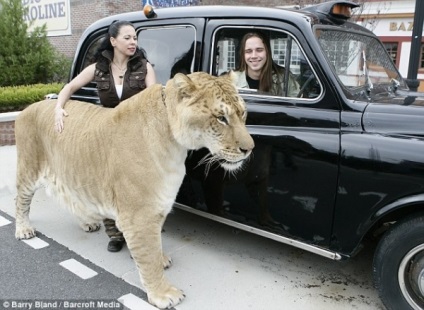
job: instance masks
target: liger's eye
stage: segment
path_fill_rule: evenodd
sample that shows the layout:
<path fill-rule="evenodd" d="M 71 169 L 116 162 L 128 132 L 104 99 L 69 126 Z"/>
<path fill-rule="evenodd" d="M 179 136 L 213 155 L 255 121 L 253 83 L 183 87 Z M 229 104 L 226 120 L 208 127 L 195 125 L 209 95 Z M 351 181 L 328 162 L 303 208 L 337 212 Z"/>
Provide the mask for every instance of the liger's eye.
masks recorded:
<path fill-rule="evenodd" d="M 217 118 L 218 122 L 222 123 L 223 124 L 228 125 L 228 122 L 225 116 L 218 116 Z"/>

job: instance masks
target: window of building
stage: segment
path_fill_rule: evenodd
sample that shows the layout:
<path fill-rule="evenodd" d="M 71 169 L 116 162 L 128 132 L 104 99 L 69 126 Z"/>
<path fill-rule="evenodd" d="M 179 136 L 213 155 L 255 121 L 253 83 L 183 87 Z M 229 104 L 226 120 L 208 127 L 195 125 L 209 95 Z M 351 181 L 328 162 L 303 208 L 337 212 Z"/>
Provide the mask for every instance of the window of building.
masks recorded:
<path fill-rule="evenodd" d="M 348 42 L 340 40 L 329 40 L 325 42 L 325 50 L 329 61 L 333 66 L 338 68 L 342 71 L 346 71 L 349 66 L 350 62 L 349 57 L 350 54 L 349 49 L 350 47 Z"/>
<path fill-rule="evenodd" d="M 420 64 L 419 68 L 424 69 L 424 44 L 421 44 L 421 55 Z"/>
<path fill-rule="evenodd" d="M 279 39 L 275 40 L 273 40 L 271 41 L 271 45 L 273 52 L 273 60 L 278 64 L 282 66 L 285 66 L 286 60 L 285 53 L 287 40 Z"/>
<path fill-rule="evenodd" d="M 273 59 L 278 65 L 282 66 L 286 66 L 286 57 L 287 43 L 287 39 L 278 38 L 270 41 L 273 54 Z M 297 44 L 292 45 L 290 63 L 291 72 L 296 74 L 300 74 L 300 66 L 301 52 Z"/>
<path fill-rule="evenodd" d="M 235 64 L 236 59 L 235 54 L 235 47 L 234 42 L 230 41 L 229 43 L 228 41 L 228 60 L 227 64 L 228 68 L 230 68 L 234 69 L 235 67 L 236 62 Z"/>
<path fill-rule="evenodd" d="M 394 43 L 384 42 L 386 43 L 383 43 L 389 55 L 392 59 L 395 64 L 397 63 L 398 53 L 398 45 L 397 41 L 396 43 L 392 42 Z"/>

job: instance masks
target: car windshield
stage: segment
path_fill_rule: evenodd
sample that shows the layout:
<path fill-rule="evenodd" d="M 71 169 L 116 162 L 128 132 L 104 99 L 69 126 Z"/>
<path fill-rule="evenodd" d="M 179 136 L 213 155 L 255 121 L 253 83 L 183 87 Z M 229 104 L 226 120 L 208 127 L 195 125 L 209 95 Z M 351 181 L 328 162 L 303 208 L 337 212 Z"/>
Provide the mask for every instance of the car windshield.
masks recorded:
<path fill-rule="evenodd" d="M 318 29 L 316 35 L 323 51 L 332 66 L 332 68 L 340 81 L 350 93 L 354 94 L 361 90 L 365 89 L 369 92 L 387 91 L 387 86 L 391 87 L 391 89 L 401 87 L 405 89 L 406 85 L 384 47 L 376 38 L 361 33 L 330 29 Z"/>

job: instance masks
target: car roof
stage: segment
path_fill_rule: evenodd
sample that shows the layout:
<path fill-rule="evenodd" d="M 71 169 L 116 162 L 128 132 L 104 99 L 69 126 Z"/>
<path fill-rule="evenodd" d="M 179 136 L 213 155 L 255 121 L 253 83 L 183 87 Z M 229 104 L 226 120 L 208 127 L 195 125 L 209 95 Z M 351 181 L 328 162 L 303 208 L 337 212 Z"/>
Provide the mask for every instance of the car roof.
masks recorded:
<path fill-rule="evenodd" d="M 149 20 L 187 19 L 188 18 L 220 18 L 224 19 L 235 18 L 252 18 L 283 19 L 294 22 L 302 20 L 304 23 L 303 17 L 311 14 L 299 11 L 286 9 L 248 6 L 210 5 L 204 5 L 200 6 L 174 7 L 155 9 L 156 17 Z M 126 20 L 132 22 L 148 20 L 143 11 L 123 13 L 103 18 L 92 24 L 87 30 L 91 28 L 97 29 L 108 26 L 115 20 Z"/>
<path fill-rule="evenodd" d="M 332 1 L 309 7 L 299 10 L 285 8 L 273 7 L 242 6 L 224 5 L 207 5 L 176 7 L 162 8 L 154 9 L 156 16 L 150 20 L 164 20 L 175 19 L 202 18 L 241 19 L 258 18 L 280 20 L 298 25 L 307 25 L 312 26 L 315 24 L 338 25 L 342 25 L 359 30 L 364 30 L 362 27 L 346 20 L 330 18 L 325 12 L 331 4 L 340 3 L 346 3 L 358 6 L 350 1 Z M 106 17 L 95 22 L 86 29 L 82 36 L 82 38 L 97 30 L 107 27 L 114 21 L 119 20 L 125 20 L 134 23 L 149 20 L 141 9 L 140 11 L 123 13 Z"/>

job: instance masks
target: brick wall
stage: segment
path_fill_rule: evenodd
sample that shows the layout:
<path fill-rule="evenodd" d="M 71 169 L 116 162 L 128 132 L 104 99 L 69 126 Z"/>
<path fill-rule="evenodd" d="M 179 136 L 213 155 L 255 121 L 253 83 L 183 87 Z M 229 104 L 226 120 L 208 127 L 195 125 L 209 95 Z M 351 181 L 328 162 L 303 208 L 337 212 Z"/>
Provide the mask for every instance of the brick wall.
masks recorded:
<path fill-rule="evenodd" d="M 14 132 L 15 128 L 15 122 L 16 116 L 20 113 L 18 112 L 10 112 L 8 113 L 0 113 L 0 146 L 10 145 L 14 145 L 15 143 L 15 136 Z"/>
<path fill-rule="evenodd" d="M 6 122 L 0 122 L 0 146 L 9 145 L 13 145 L 15 144 L 14 125 L 15 121 L 10 121 Z"/>
<path fill-rule="evenodd" d="M 131 11 L 137 11 L 142 9 L 141 4 L 141 0 L 74 0 L 70 0 L 71 22 L 72 35 L 63 36 L 49 37 L 50 42 L 55 46 L 58 51 L 71 58 L 73 58 L 78 42 L 84 30 L 94 22 L 100 19 L 108 16 Z"/>

